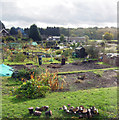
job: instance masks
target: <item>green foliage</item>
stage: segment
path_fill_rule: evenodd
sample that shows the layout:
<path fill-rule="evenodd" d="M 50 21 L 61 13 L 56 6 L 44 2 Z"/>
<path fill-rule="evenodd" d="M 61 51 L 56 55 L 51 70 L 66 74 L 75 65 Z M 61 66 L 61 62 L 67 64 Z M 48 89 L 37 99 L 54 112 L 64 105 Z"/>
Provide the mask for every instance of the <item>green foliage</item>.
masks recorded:
<path fill-rule="evenodd" d="M 54 57 L 54 59 L 58 61 L 62 61 L 62 58 L 65 58 L 65 61 L 69 60 L 68 59 L 68 57 L 64 57 L 62 56 L 60 57 Z"/>
<path fill-rule="evenodd" d="M 42 39 L 39 31 L 36 25 L 34 24 L 30 26 L 30 30 L 29 37 L 33 39 L 35 41 L 41 41 L 41 39 Z"/>
<path fill-rule="evenodd" d="M 25 80 L 30 80 L 31 78 L 31 74 L 35 77 L 36 77 L 41 74 L 42 70 L 43 72 L 42 68 L 38 68 L 34 69 L 35 68 L 28 70 L 29 69 L 24 69 L 18 70 L 18 72 L 15 76 L 14 72 L 12 75 L 13 79 L 14 77 L 20 80 L 24 79 Z"/>
<path fill-rule="evenodd" d="M 27 81 L 20 86 L 19 88 L 15 89 L 14 94 L 15 94 L 17 98 L 24 98 L 22 97 L 27 98 L 32 98 L 45 97 L 46 92 L 50 89 L 48 86 L 39 86 L 39 85 L 38 81 L 36 81 L 32 79 L 28 81 Z"/>
<path fill-rule="evenodd" d="M 61 34 L 60 39 L 61 42 L 64 42 L 65 40 L 64 36 L 65 35 Z"/>
<path fill-rule="evenodd" d="M 10 34 L 13 35 L 17 35 L 18 33 L 16 29 L 14 28 L 16 27 L 12 27 L 10 30 Z"/>
<path fill-rule="evenodd" d="M 23 61 L 27 58 L 26 55 L 25 55 L 22 53 L 18 53 L 14 55 L 11 57 L 11 60 L 14 62 L 25 62 Z"/>
<path fill-rule="evenodd" d="M 112 33 L 106 32 L 105 33 L 103 36 L 103 39 L 110 40 L 112 40 L 114 37 Z"/>
<path fill-rule="evenodd" d="M 61 61 L 61 57 L 54 57 L 55 60 Z"/>
<path fill-rule="evenodd" d="M 105 41 L 103 41 L 100 43 L 101 47 L 105 47 Z"/>
<path fill-rule="evenodd" d="M 99 54 L 99 48 L 94 46 L 95 45 L 90 45 L 92 46 L 88 46 L 86 49 L 86 53 L 87 52 L 90 58 L 98 58 Z"/>
<path fill-rule="evenodd" d="M 115 119 L 117 116 L 117 87 L 111 87 L 109 88 L 96 88 L 85 90 L 81 90 L 73 92 L 53 92 L 49 94 L 44 98 L 32 99 L 16 99 L 15 96 L 5 95 L 2 96 L 2 119 L 4 119 L 8 117 L 9 114 L 9 119 L 13 119 L 16 117 L 19 119 L 39 119 L 39 116 L 29 115 L 28 112 L 28 108 L 30 107 L 34 107 L 35 109 L 38 105 L 38 107 L 47 106 L 45 105 L 49 106 L 53 113 L 54 114 L 50 117 L 52 118 L 46 118 L 45 113 L 41 114 L 40 119 L 76 119 L 71 117 L 74 117 L 74 114 L 67 114 L 62 111 L 64 110 L 60 110 L 58 109 L 64 105 L 71 104 L 71 106 L 75 106 L 74 107 L 82 105 L 86 108 L 88 108 L 92 106 L 95 106 L 99 111 L 99 116 L 96 117 L 95 115 L 93 118 L 94 120 L 111 119 Z M 9 85 L 5 88 L 8 89 Z M 79 119 L 79 116 L 76 118 Z"/>
<path fill-rule="evenodd" d="M 56 55 L 58 55 L 62 53 L 62 50 L 58 50 L 54 53 L 56 53 Z"/>
<path fill-rule="evenodd" d="M 72 56 L 72 54 L 73 50 L 69 49 L 66 50 L 61 54 L 64 55 L 65 57 Z"/>
<path fill-rule="evenodd" d="M 11 36 L 7 36 L 6 39 L 7 42 L 14 41 L 15 41 L 15 37 Z"/>
<path fill-rule="evenodd" d="M 2 39 L 3 44 L 6 40 L 6 38 L 4 37 L 0 37 L 0 41 Z"/>
<path fill-rule="evenodd" d="M 12 76 L 14 79 L 14 77 L 20 79 L 18 80 L 22 80 L 22 78 L 29 80 L 30 79 L 30 75 L 31 75 L 30 71 L 27 70 L 29 69 L 22 69 L 17 72 L 19 73 L 15 75 L 13 72 Z"/>
<path fill-rule="evenodd" d="M 18 36 L 18 38 L 22 38 L 22 34 L 20 30 L 18 30 L 17 38 Z"/>

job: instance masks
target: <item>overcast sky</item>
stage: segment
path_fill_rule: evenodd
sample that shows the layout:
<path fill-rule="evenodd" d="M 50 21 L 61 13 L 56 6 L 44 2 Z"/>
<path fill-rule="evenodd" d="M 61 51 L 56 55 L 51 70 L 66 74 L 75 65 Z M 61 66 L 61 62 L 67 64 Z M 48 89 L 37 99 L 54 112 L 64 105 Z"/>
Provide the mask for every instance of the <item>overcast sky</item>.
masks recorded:
<path fill-rule="evenodd" d="M 108 27 L 115 26 L 116 28 L 117 24 L 117 1 L 119 0 L 0 0 L 0 10 L 2 21 L 5 24 L 6 28 L 9 28 L 13 26 L 16 27 L 21 27 L 25 28 L 26 27 L 30 27 L 30 25 L 35 24 L 39 27 L 43 27 L 44 28 L 48 26 L 51 27 L 51 26 L 66 27 L 91 27 L 96 26 L 101 27 L 110 26 Z"/>

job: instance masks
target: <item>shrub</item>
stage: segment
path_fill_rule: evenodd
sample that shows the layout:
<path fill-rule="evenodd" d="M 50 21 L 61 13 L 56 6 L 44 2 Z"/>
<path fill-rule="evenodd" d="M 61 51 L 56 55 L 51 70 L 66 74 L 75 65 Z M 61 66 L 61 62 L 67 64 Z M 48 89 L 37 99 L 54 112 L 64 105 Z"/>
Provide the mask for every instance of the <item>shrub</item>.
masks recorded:
<path fill-rule="evenodd" d="M 58 57 L 54 57 L 55 60 L 62 61 L 62 58 L 65 58 L 65 61 L 69 60 L 68 59 L 68 57 Z"/>
<path fill-rule="evenodd" d="M 49 86 L 50 87 L 52 91 L 60 89 L 63 89 L 63 83 L 65 82 L 64 79 L 62 81 L 58 76 L 58 72 L 52 73 L 54 74 L 50 73 L 47 69 L 46 72 L 41 74 L 38 78 L 37 80 L 41 82 L 42 86 Z M 61 85 L 60 86 L 60 84 L 61 84 Z"/>
<path fill-rule="evenodd" d="M 20 87 L 14 90 L 13 94 L 18 96 L 15 96 L 19 98 L 23 97 L 28 98 L 32 98 L 45 97 L 47 91 L 51 89 L 52 91 L 60 89 L 64 89 L 63 88 L 65 82 L 63 78 L 62 82 L 58 76 L 58 73 L 57 72 L 52 74 L 53 73 L 48 72 L 48 71 L 47 69 L 45 73 L 43 72 L 36 80 L 32 75 L 32 78 L 28 81 L 24 82 Z"/>
<path fill-rule="evenodd" d="M 56 50 L 56 55 L 58 55 L 62 53 L 61 49 L 60 51 L 59 49 L 57 52 Z"/>
<path fill-rule="evenodd" d="M 61 57 L 54 57 L 55 60 L 61 61 Z"/>
<path fill-rule="evenodd" d="M 6 41 L 9 41 L 7 42 L 11 41 L 15 41 L 15 37 L 11 36 L 7 36 L 6 39 Z"/>
<path fill-rule="evenodd" d="M 92 45 L 86 48 L 86 52 L 87 52 L 90 58 L 98 58 L 99 54 L 99 48 L 94 46 L 95 45 Z"/>
<path fill-rule="evenodd" d="M 24 60 L 28 57 L 22 53 L 18 53 L 14 55 L 11 55 L 11 59 L 10 57 L 9 61 L 16 62 L 24 62 Z"/>
<path fill-rule="evenodd" d="M 69 49 L 66 50 L 61 54 L 64 55 L 65 57 L 72 56 L 72 54 L 73 50 Z"/>
<path fill-rule="evenodd" d="M 18 88 L 14 91 L 14 94 L 18 96 L 15 97 L 21 98 L 25 97 L 26 98 L 32 98 L 45 97 L 46 92 L 50 89 L 48 86 L 40 86 L 37 80 L 36 82 L 34 79 L 29 80 L 31 81 L 27 81 L 24 83 Z"/>
<path fill-rule="evenodd" d="M 26 80 L 30 80 L 31 79 L 31 75 L 33 75 L 34 78 L 41 74 L 41 72 L 44 70 L 42 68 L 38 68 L 34 69 L 34 68 L 29 70 L 27 69 L 23 69 L 19 70 L 17 74 L 15 73 L 12 74 L 12 78 L 18 78 L 20 80 L 24 80 L 22 81 Z"/>

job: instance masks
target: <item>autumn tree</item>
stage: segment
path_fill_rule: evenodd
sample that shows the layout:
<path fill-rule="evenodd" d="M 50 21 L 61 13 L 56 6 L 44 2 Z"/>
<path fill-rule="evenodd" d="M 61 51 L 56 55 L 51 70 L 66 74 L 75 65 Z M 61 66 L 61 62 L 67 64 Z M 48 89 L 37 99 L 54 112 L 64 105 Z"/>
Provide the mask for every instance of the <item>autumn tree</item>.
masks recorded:
<path fill-rule="evenodd" d="M 112 40 L 114 38 L 113 34 L 109 32 L 105 32 L 104 36 L 103 34 L 103 39 L 108 40 Z"/>

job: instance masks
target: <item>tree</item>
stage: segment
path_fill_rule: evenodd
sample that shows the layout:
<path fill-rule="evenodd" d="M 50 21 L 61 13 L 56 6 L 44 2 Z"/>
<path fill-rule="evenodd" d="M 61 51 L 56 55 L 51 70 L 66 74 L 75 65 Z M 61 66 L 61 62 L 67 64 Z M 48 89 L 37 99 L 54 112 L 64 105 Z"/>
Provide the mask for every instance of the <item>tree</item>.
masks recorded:
<path fill-rule="evenodd" d="M 22 38 L 22 34 L 20 30 L 18 30 L 18 35 L 17 36 L 18 38 Z"/>
<path fill-rule="evenodd" d="M 91 46 L 86 47 L 86 53 L 88 53 L 89 57 L 92 58 L 98 58 L 100 50 L 97 46 L 96 48 L 95 45 L 91 45 Z"/>
<path fill-rule="evenodd" d="M 65 35 L 61 34 L 60 39 L 61 42 L 64 42 L 65 40 L 64 36 Z"/>
<path fill-rule="evenodd" d="M 18 33 L 16 29 L 14 28 L 16 27 L 12 27 L 10 30 L 10 34 L 13 35 L 17 35 Z"/>
<path fill-rule="evenodd" d="M 112 33 L 106 32 L 105 33 L 103 36 L 103 39 L 110 40 L 112 40 L 114 37 Z"/>
<path fill-rule="evenodd" d="M 30 26 L 30 28 L 29 37 L 33 39 L 35 41 L 41 41 L 42 39 L 39 31 L 36 25 L 34 24 Z"/>

